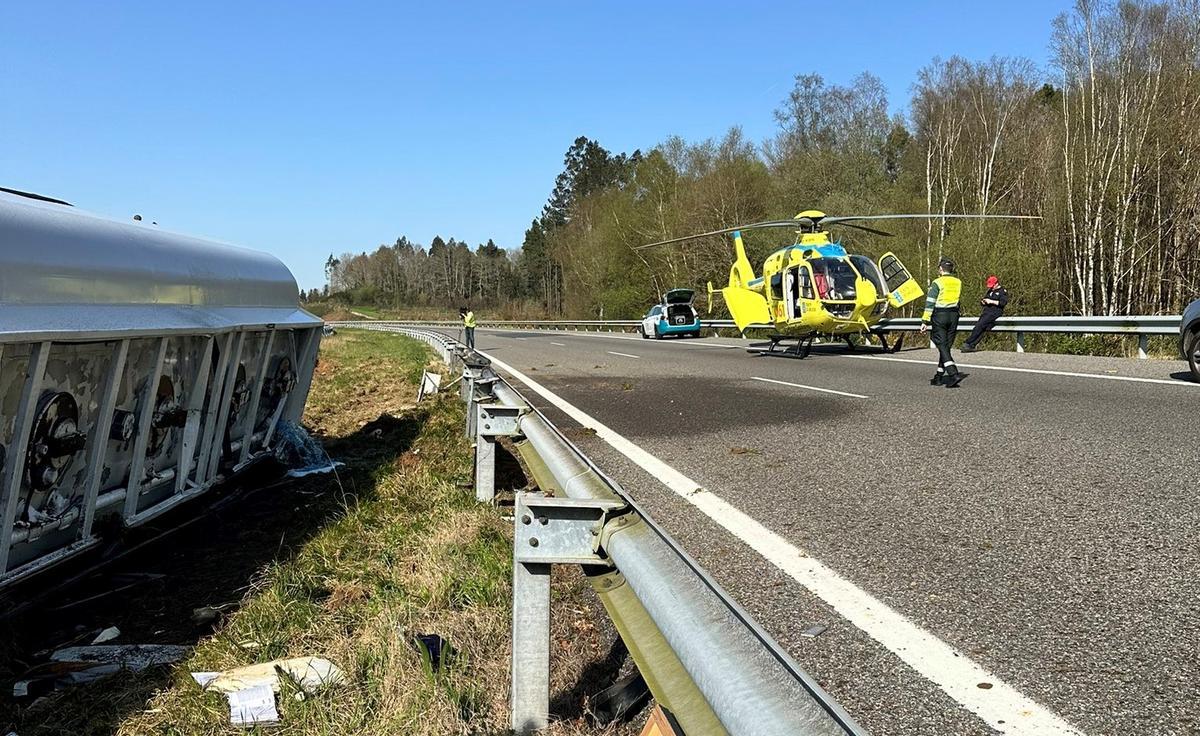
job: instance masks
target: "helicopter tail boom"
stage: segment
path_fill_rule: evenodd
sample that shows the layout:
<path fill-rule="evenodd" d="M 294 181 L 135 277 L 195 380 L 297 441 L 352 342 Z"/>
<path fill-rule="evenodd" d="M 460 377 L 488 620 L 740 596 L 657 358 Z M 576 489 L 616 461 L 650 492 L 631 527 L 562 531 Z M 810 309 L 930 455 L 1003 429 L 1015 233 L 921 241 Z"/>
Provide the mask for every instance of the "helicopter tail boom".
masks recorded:
<path fill-rule="evenodd" d="M 770 323 L 772 321 L 766 299 L 762 294 L 743 287 L 730 286 L 720 290 L 730 314 L 740 331 L 744 331 L 752 324 Z"/>
<path fill-rule="evenodd" d="M 735 248 L 735 261 L 730 270 L 729 287 L 752 288 L 751 284 L 755 279 L 754 269 L 746 254 L 740 231 L 734 231 L 732 235 Z"/>

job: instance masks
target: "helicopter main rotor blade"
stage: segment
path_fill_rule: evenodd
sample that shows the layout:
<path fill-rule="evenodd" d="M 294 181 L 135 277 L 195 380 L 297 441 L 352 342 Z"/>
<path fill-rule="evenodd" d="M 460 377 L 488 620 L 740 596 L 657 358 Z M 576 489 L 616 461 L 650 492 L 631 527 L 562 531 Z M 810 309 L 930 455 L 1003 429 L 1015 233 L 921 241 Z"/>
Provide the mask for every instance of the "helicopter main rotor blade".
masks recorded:
<path fill-rule="evenodd" d="M 674 238 L 634 247 L 633 250 L 637 250 L 665 245 L 712 236 L 732 233 L 739 231 L 769 228 L 790 228 L 795 229 L 807 225 L 811 225 L 811 221 L 804 217 L 803 221 L 794 219 L 765 221 L 725 228 L 717 230 Z"/>
<path fill-rule="evenodd" d="M 989 214 L 985 215 L 973 214 L 928 213 L 918 214 L 865 215 L 859 216 L 827 216 L 820 220 L 821 224 L 845 223 L 849 221 L 876 220 L 903 219 L 1042 219 L 1041 216 L 1029 215 Z"/>
<path fill-rule="evenodd" d="M 908 214 L 846 216 L 826 216 L 819 218 L 802 217 L 783 220 L 771 220 L 730 227 L 702 233 L 673 238 L 634 247 L 633 250 L 638 250 L 740 231 L 774 228 L 787 228 L 792 229 L 822 227 L 829 225 L 837 225 L 855 228 L 886 237 L 892 237 L 892 233 L 850 223 L 865 220 L 918 219 L 1043 219 L 1039 216 L 998 214 L 994 215 L 954 214 L 948 213 L 916 213 Z"/>
<path fill-rule="evenodd" d="M 894 237 L 894 234 L 889 232 L 880 230 L 862 225 L 856 224 L 844 221 L 840 222 L 830 223 L 842 227 L 848 227 L 868 232 L 877 235 L 887 237 Z M 825 220 L 822 220 L 822 224 L 825 224 Z"/>

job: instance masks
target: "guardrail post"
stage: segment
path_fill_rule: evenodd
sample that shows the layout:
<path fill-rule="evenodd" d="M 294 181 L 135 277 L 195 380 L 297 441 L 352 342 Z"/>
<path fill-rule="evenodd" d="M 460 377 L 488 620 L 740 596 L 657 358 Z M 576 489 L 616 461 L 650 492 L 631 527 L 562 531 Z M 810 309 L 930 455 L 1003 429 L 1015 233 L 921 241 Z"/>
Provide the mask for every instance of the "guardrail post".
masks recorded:
<path fill-rule="evenodd" d="M 520 434 L 518 422 L 522 412 L 521 408 L 491 403 L 476 403 L 474 407 L 475 447 L 475 479 L 476 497 L 478 501 L 490 503 L 495 497 L 495 448 L 496 438 L 502 436 L 516 436 Z"/>
<path fill-rule="evenodd" d="M 460 397 L 464 402 L 469 403 L 473 394 L 473 382 L 475 377 L 473 369 L 469 367 L 464 367 L 464 371 L 460 386 Z"/>
<path fill-rule="evenodd" d="M 467 424 L 466 437 L 474 439 L 478 433 L 477 424 L 477 408 L 480 403 L 492 403 L 494 383 L 499 379 L 493 375 L 489 377 L 481 371 L 474 381 L 467 407 Z"/>
<path fill-rule="evenodd" d="M 1025 334 L 1021 331 L 1016 331 L 1016 352 L 1021 353 L 1025 353 Z"/>
<path fill-rule="evenodd" d="M 528 734 L 549 726 L 549 641 L 550 619 L 550 563 L 523 562 L 519 546 L 514 543 L 511 684 L 511 728 L 518 734 Z M 519 530 L 521 523 L 521 498 L 523 494 L 518 494 L 518 512 L 515 522 Z"/>
<path fill-rule="evenodd" d="M 609 513 L 624 507 L 623 501 L 597 499 L 545 498 L 539 493 L 517 492 L 514 506 L 511 727 L 518 734 L 527 734 L 549 726 L 549 674 L 550 576 L 552 564 L 609 565 L 595 550 L 600 531 Z"/>
<path fill-rule="evenodd" d="M 1145 334 L 1139 335 L 1138 359 L 1147 359 L 1148 357 L 1149 336 Z"/>

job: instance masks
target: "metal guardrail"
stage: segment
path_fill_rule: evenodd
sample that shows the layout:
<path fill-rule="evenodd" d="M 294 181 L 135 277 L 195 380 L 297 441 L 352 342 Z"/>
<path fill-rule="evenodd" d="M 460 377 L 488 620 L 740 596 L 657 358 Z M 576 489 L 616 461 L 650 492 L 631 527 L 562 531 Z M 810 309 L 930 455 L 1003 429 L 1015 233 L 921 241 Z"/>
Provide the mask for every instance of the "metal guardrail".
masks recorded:
<path fill-rule="evenodd" d="M 512 729 L 526 735 L 549 724 L 549 686 L 550 565 L 580 564 L 606 609 L 658 703 L 673 714 L 687 735 L 808 736 L 865 735 L 865 731 L 612 480 L 606 476 L 539 411 L 490 367 L 489 361 L 439 331 L 374 322 L 355 326 L 411 336 L 432 345 L 450 365 L 463 365 L 461 396 L 467 403 L 467 434 L 476 441 L 475 474 L 477 499 L 490 503 L 494 496 L 495 441 L 509 436 L 542 490 L 555 494 L 517 492 L 514 509 L 512 704 Z"/>
<path fill-rule="evenodd" d="M 1025 352 L 1025 336 L 1030 333 L 1059 334 L 1101 334 L 1136 335 L 1139 340 L 1139 358 L 1147 359 L 1148 341 L 1150 336 L 1179 335 L 1181 315 L 1150 316 L 1118 315 L 1113 316 L 1007 316 L 999 318 L 992 329 L 995 332 L 1016 333 L 1016 352 Z M 478 326 L 499 328 L 635 332 L 642 321 L 637 320 L 480 320 Z M 881 332 L 910 332 L 920 330 L 920 318 L 892 318 L 882 320 L 875 329 Z M 385 326 L 427 326 L 462 327 L 459 321 L 395 321 L 371 320 L 369 324 Z M 702 328 L 738 330 L 736 324 L 731 320 L 702 320 Z M 959 331 L 971 330 L 975 325 L 979 317 L 962 317 L 959 322 Z M 774 326 L 769 324 L 752 324 L 747 330 L 775 330 Z M 365 322 L 332 322 L 336 326 L 365 326 Z"/>

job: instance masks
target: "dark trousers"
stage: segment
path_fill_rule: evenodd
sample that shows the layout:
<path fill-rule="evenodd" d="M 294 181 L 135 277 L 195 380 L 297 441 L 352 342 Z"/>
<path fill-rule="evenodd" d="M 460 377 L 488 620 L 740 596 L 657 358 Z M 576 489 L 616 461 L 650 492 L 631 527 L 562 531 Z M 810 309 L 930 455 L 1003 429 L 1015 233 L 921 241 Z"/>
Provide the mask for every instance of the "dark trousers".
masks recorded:
<path fill-rule="evenodd" d="M 951 350 L 956 336 L 959 313 L 958 309 L 940 309 L 933 312 L 931 320 L 931 340 L 938 350 L 939 358 L 936 375 L 953 376 L 959 372 L 952 357 Z"/>
<path fill-rule="evenodd" d="M 974 348 L 986 333 L 990 331 L 1003 311 L 1003 309 L 985 308 L 975 325 L 965 344 Z"/>
<path fill-rule="evenodd" d="M 465 327 L 465 334 L 466 344 L 469 349 L 474 349 L 475 345 L 475 327 Z"/>

